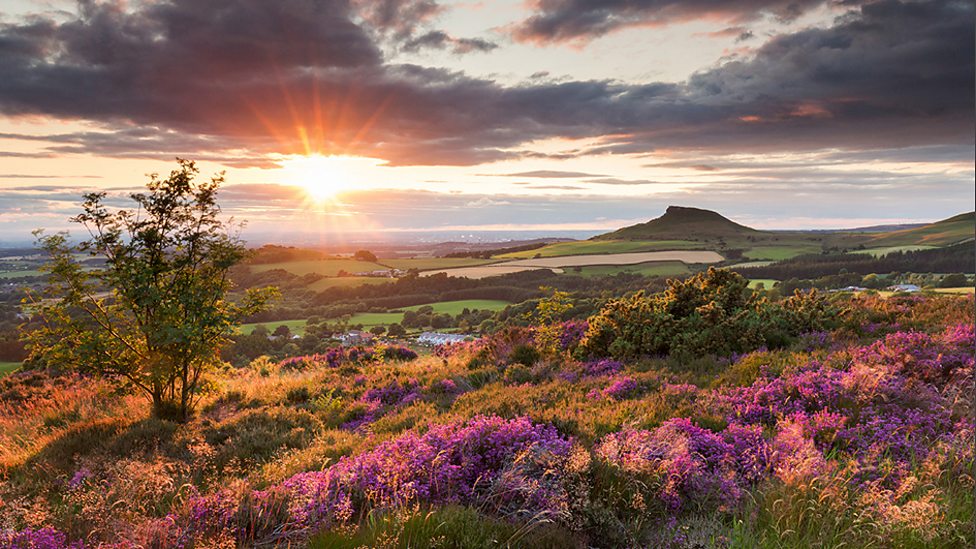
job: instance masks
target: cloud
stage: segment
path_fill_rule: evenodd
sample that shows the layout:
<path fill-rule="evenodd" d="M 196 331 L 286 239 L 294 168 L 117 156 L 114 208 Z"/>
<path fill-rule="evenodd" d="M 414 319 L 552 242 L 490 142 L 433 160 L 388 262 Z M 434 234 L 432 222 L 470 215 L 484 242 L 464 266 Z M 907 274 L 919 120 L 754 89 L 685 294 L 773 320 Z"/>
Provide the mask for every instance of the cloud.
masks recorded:
<path fill-rule="evenodd" d="M 503 174 L 479 174 L 487 176 L 510 177 L 548 178 L 579 178 L 604 177 L 604 175 L 572 171 L 546 170 L 529 171 Z"/>
<path fill-rule="evenodd" d="M 792 21 L 804 13 L 825 4 L 854 4 L 858 2 L 846 0 L 725 0 L 718 2 L 711 0 L 534 0 L 533 5 L 534 15 L 514 28 L 514 37 L 520 41 L 553 42 L 575 40 L 588 40 L 624 28 L 635 26 L 658 26 L 704 18 L 738 24 L 755 21 L 769 15 L 781 21 Z"/>
<path fill-rule="evenodd" d="M 601 154 L 645 154 L 661 150 L 703 153 L 882 149 L 971 144 L 974 88 L 973 5 L 967 2 L 882 0 L 859 7 L 826 28 L 812 28 L 772 38 L 748 57 L 732 58 L 681 83 L 533 80 L 516 86 L 455 71 L 387 62 L 376 43 L 377 30 L 414 37 L 417 27 L 399 23 L 388 8 L 403 2 L 382 2 L 366 17 L 342 0 L 209 1 L 174 0 L 166 3 L 122 4 L 84 1 L 75 17 L 38 17 L 0 26 L 0 112 L 12 116 L 35 114 L 97 122 L 104 130 L 47 136 L 47 153 L 78 153 L 141 157 L 203 154 L 238 165 L 269 165 L 266 155 L 314 152 L 371 156 L 397 164 L 471 165 L 503 159 L 530 157 L 565 158 Z M 810 6 L 805 2 L 757 2 L 612 2 L 606 7 L 652 4 L 677 17 L 708 16 L 711 4 L 728 20 L 744 20 L 766 13 L 788 18 L 791 6 Z M 533 152 L 531 143 L 551 138 L 594 139 L 602 143 L 570 152 Z M 428 2 L 408 2 L 422 23 L 437 13 Z"/>
<path fill-rule="evenodd" d="M 487 52 L 499 47 L 496 43 L 481 38 L 456 38 L 443 31 L 434 30 L 406 41 L 402 47 L 403 51 L 415 52 L 425 48 L 440 49 L 450 49 L 456 54 L 463 54 L 473 52 Z"/>

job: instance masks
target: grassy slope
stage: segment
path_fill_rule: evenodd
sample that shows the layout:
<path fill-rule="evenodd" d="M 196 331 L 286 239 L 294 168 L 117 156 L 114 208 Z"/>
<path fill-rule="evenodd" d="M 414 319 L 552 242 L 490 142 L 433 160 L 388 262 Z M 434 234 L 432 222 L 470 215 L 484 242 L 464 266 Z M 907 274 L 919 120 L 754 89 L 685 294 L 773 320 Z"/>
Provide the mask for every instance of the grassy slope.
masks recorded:
<path fill-rule="evenodd" d="M 572 268 L 563 269 L 567 274 L 578 275 L 586 277 L 593 277 L 611 275 L 622 273 L 631 273 L 640 274 L 646 276 L 665 276 L 684 275 L 691 272 L 685 263 L 678 261 L 664 261 L 660 262 L 653 262 L 631 265 L 623 265 L 615 266 L 611 265 L 582 267 L 578 273 Z"/>
<path fill-rule="evenodd" d="M 358 261 L 350 259 L 325 259 L 323 260 L 309 260 L 251 265 L 251 271 L 257 273 L 277 269 L 281 269 L 300 276 L 312 273 L 320 274 L 324 276 L 335 276 L 341 271 L 352 273 L 386 269 L 385 267 L 377 263 Z"/>
<path fill-rule="evenodd" d="M 509 253 L 496 256 L 497 259 L 527 259 L 537 257 L 561 257 L 574 255 L 626 253 L 635 252 L 667 250 L 679 250 L 701 248 L 701 243 L 682 240 L 656 241 L 601 240 L 603 241 L 588 241 L 562 242 L 548 245 L 541 248 L 526 251 Z"/>
<path fill-rule="evenodd" d="M 475 300 L 447 301 L 406 307 L 402 310 L 415 310 L 428 305 L 432 307 L 436 313 L 445 313 L 455 315 L 461 313 L 466 308 L 473 310 L 488 310 L 495 311 L 503 309 L 511 303 L 498 300 Z M 384 312 L 382 313 L 361 313 L 351 316 L 348 323 L 352 325 L 361 324 L 366 328 L 378 325 L 384 326 L 402 321 L 404 312 Z M 273 321 L 245 324 L 240 327 L 242 333 L 250 334 L 259 325 L 263 325 L 272 333 L 277 326 L 287 325 L 293 334 L 303 334 L 306 323 L 306 319 L 294 319 L 290 320 Z"/>
<path fill-rule="evenodd" d="M 432 257 L 428 258 L 424 258 L 380 259 L 379 262 L 390 267 L 405 270 L 413 269 L 424 270 L 429 270 L 482 265 L 494 262 L 493 260 L 476 258 L 443 258 Z"/>
<path fill-rule="evenodd" d="M 901 246 L 891 246 L 875 248 L 869 248 L 862 250 L 857 250 L 852 253 L 862 253 L 869 254 L 875 257 L 880 257 L 890 253 L 916 251 L 922 250 L 933 249 L 937 248 L 937 246 L 925 245 L 905 245 Z"/>
<path fill-rule="evenodd" d="M 425 306 L 431 306 L 435 313 L 444 313 L 455 315 L 460 313 L 466 308 L 473 310 L 488 310 L 495 311 L 503 309 L 511 303 L 498 300 L 459 300 L 426 304 L 406 307 L 402 310 L 417 310 Z M 362 324 L 366 327 L 396 323 L 402 321 L 404 313 L 396 312 L 387 313 L 362 313 L 352 316 L 349 320 L 349 324 Z"/>
<path fill-rule="evenodd" d="M 962 214 L 921 227 L 892 232 L 874 236 L 867 245 L 873 247 L 907 246 L 918 245 L 945 246 L 973 239 L 976 234 L 976 211 Z"/>
<path fill-rule="evenodd" d="M 10 362 L 0 361 L 0 377 L 1 377 L 10 373 L 21 367 L 22 363 L 20 362 Z"/>
<path fill-rule="evenodd" d="M 252 323 L 241 325 L 239 329 L 243 333 L 248 334 L 252 333 L 257 326 L 262 325 L 266 327 L 269 332 L 273 332 L 279 325 L 285 325 L 289 327 L 290 331 L 294 334 L 303 335 L 307 321 L 304 319 L 297 319 L 293 320 L 285 320 L 264 322 Z"/>

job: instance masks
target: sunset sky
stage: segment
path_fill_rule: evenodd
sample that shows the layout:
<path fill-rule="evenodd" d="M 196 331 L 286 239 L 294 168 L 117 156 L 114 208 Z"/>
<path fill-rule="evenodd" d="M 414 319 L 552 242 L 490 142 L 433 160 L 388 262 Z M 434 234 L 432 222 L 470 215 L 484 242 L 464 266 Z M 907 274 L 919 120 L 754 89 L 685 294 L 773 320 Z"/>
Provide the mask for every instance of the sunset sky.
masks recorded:
<path fill-rule="evenodd" d="M 176 156 L 198 160 L 204 175 L 225 169 L 228 183 L 221 196 L 225 211 L 248 222 L 247 234 L 269 241 L 321 234 L 422 230 L 591 230 L 617 227 L 659 216 L 669 204 L 713 208 L 740 222 L 763 228 L 833 228 L 940 219 L 974 208 L 974 10 L 972 1 L 660 0 L 515 0 L 450 2 L 433 0 L 225 0 L 117 1 L 0 0 L 0 242 L 27 242 L 34 227 L 64 228 L 85 190 L 103 189 L 120 199 L 144 182 L 147 172 L 169 172 Z"/>

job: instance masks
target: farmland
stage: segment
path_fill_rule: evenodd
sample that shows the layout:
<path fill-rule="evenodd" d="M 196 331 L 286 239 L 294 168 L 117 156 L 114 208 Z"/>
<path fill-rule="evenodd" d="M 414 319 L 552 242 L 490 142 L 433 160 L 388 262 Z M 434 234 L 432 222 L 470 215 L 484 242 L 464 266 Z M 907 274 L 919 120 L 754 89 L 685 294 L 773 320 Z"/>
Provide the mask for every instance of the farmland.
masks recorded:
<path fill-rule="evenodd" d="M 8 374 L 21 367 L 23 363 L 19 362 L 0 361 L 0 378 Z"/>
<path fill-rule="evenodd" d="M 347 320 L 348 325 L 362 325 L 366 328 L 377 326 L 386 326 L 403 321 L 404 311 L 416 311 L 425 307 L 430 307 L 433 313 L 447 314 L 455 316 L 466 310 L 498 311 L 511 304 L 505 301 L 473 299 L 474 300 L 463 300 L 439 302 L 404 307 L 394 312 L 364 312 L 351 315 Z M 259 325 L 263 325 L 270 331 L 281 325 L 289 326 L 291 333 L 301 335 L 305 332 L 306 319 L 292 319 L 294 320 L 272 321 L 244 324 L 239 328 L 242 333 L 249 334 Z"/>
<path fill-rule="evenodd" d="M 672 265 L 663 269 L 673 271 L 673 262 L 692 263 L 716 263 L 724 260 L 717 252 L 688 250 L 678 251 L 636 252 L 608 254 L 566 255 L 514 260 L 477 267 L 467 267 L 423 272 L 424 276 L 441 273 L 472 278 L 482 278 L 515 272 L 538 269 L 549 269 L 559 272 L 568 267 L 615 266 L 644 264 L 646 270 L 653 262 L 668 262 Z"/>

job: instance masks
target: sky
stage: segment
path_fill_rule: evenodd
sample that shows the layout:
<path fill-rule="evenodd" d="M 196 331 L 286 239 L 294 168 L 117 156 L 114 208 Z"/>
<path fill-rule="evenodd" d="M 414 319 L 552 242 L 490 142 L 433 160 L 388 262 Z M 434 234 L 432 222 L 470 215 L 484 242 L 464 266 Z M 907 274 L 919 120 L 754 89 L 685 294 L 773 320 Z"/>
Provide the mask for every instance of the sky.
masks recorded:
<path fill-rule="evenodd" d="M 196 160 L 204 176 L 224 171 L 226 182 L 219 199 L 225 213 L 247 223 L 244 236 L 263 241 L 313 240 L 321 235 L 379 235 L 423 231 L 602 231 L 658 217 L 671 204 L 713 209 L 758 229 L 815 229 L 932 221 L 974 209 L 974 187 L 974 5 L 972 1 L 827 0 L 478 0 L 216 0 L 120 1 L 0 0 L 0 244 L 29 242 L 33 228 L 67 229 L 85 191 L 105 190 L 112 204 L 125 207 L 150 173 L 168 174 L 176 157 Z"/>

